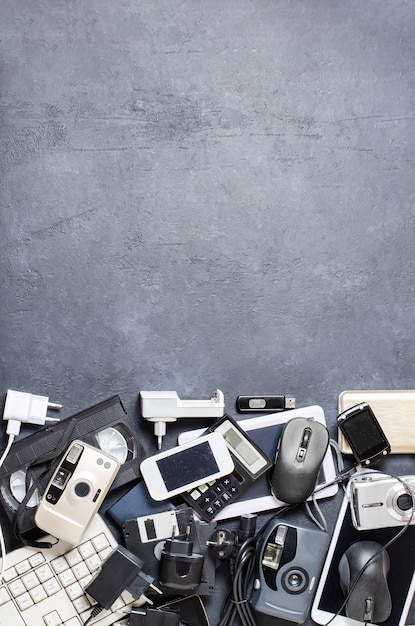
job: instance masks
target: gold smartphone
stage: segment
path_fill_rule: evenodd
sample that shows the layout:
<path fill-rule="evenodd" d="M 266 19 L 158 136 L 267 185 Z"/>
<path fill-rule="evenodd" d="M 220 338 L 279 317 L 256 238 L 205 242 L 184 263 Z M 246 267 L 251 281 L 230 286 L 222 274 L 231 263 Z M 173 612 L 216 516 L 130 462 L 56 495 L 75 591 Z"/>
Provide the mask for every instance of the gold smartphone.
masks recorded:
<path fill-rule="evenodd" d="M 415 390 L 347 390 L 340 393 L 338 409 L 340 413 L 362 402 L 366 402 L 370 405 L 390 444 L 392 454 L 415 453 Z M 339 444 L 343 454 L 352 454 L 350 447 L 339 430 Z"/>

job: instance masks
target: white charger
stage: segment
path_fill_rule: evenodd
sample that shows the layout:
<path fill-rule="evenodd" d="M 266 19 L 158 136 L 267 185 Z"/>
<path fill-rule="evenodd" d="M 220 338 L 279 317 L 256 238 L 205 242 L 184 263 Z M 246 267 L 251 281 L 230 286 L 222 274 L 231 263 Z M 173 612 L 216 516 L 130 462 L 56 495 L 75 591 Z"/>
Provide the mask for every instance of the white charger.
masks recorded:
<path fill-rule="evenodd" d="M 142 417 L 149 421 L 154 423 L 154 433 L 157 438 L 157 447 L 161 450 L 162 438 L 166 433 L 166 423 L 170 422 L 174 422 L 179 418 L 211 418 L 222 417 L 224 414 L 224 395 L 222 391 L 217 389 L 211 399 L 207 400 L 181 400 L 176 391 L 140 391 L 140 405 Z"/>

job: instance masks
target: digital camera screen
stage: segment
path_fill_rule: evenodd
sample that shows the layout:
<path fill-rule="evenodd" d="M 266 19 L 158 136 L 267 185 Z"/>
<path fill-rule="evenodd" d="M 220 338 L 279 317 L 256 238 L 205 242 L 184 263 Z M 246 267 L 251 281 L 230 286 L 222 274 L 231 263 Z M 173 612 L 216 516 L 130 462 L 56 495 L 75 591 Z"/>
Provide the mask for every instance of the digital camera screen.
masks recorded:
<path fill-rule="evenodd" d="M 207 477 L 219 471 L 219 468 L 217 464 L 210 445 L 207 441 L 170 456 L 158 460 L 157 463 L 160 473 L 168 491 L 179 488 L 188 483 L 200 480 L 202 482 Z"/>

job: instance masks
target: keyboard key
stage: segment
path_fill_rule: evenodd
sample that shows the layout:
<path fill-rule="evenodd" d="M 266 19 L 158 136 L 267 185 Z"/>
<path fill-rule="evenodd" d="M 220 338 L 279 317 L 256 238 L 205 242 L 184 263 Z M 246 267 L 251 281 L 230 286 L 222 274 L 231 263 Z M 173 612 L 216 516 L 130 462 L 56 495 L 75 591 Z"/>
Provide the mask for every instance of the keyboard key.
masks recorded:
<path fill-rule="evenodd" d="M 15 565 L 16 570 L 19 575 L 21 575 L 29 571 L 31 568 L 30 564 L 28 559 L 26 559 Z"/>
<path fill-rule="evenodd" d="M 0 587 L 0 606 L 10 600 L 10 596 L 5 587 Z"/>
<path fill-rule="evenodd" d="M 111 606 L 111 610 L 112 612 L 116 612 L 120 610 L 125 607 L 125 605 L 121 597 L 120 597 L 116 599 L 116 600 Z"/>
<path fill-rule="evenodd" d="M 61 556 L 51 561 L 51 564 L 55 572 L 58 574 L 67 569 L 68 569 L 68 564 L 66 560 L 63 556 Z"/>
<path fill-rule="evenodd" d="M 83 625 L 84 624 L 90 616 L 92 608 L 91 610 L 91 608 L 84 612 L 85 613 L 80 614 L 80 618 Z"/>
<path fill-rule="evenodd" d="M 87 595 L 83 595 L 76 599 L 75 599 L 73 603 L 78 613 L 82 613 L 84 611 L 88 610 L 91 606 L 91 605 L 86 596 Z"/>
<path fill-rule="evenodd" d="M 125 604 L 126 605 L 133 603 L 136 599 L 129 591 L 125 590 L 121 593 L 121 597 L 123 601 Z"/>
<path fill-rule="evenodd" d="M 23 611 L 31 607 L 34 603 L 29 593 L 26 592 L 19 596 L 15 599 L 17 604 L 21 611 Z"/>
<path fill-rule="evenodd" d="M 81 562 L 72 568 L 72 571 L 77 580 L 81 580 L 82 579 L 86 576 L 90 574 L 88 568 L 84 562 Z"/>
<path fill-rule="evenodd" d="M 79 583 L 77 582 L 76 582 L 65 589 L 71 601 L 72 600 L 73 601 L 83 595 L 83 590 Z"/>
<path fill-rule="evenodd" d="M 32 599 L 35 604 L 38 603 L 47 598 L 47 595 L 45 591 L 41 585 L 38 585 L 38 586 L 30 590 L 30 595 Z"/>
<path fill-rule="evenodd" d="M 39 553 L 36 553 L 28 559 L 30 564 L 32 568 L 34 568 L 41 564 L 45 562 L 45 558 L 43 554 L 41 552 L 37 552 Z"/>
<path fill-rule="evenodd" d="M 22 577 L 22 581 L 25 586 L 27 590 L 29 590 L 33 588 L 39 584 L 39 581 L 37 577 L 34 572 L 29 572 L 29 573 L 25 575 Z"/>
<path fill-rule="evenodd" d="M 94 555 L 92 556 L 86 560 L 86 563 L 91 573 L 95 571 L 101 567 L 101 560 L 98 555 Z"/>
<path fill-rule="evenodd" d="M 69 569 L 59 575 L 59 579 L 63 587 L 67 587 L 77 581 L 74 574 L 72 570 Z"/>
<path fill-rule="evenodd" d="M 95 553 L 95 549 L 91 541 L 87 541 L 82 544 L 78 549 L 84 560 L 85 560 L 91 556 Z"/>
<path fill-rule="evenodd" d="M 16 608 L 13 603 L 10 601 L 1 606 L 1 623 L 8 626 L 26 626 L 25 622 Z"/>
<path fill-rule="evenodd" d="M 92 538 L 92 542 L 97 552 L 101 551 L 109 546 L 109 543 L 107 538 L 104 533 L 102 533 L 96 536 L 97 537 Z"/>
<path fill-rule="evenodd" d="M 48 596 L 50 596 L 60 591 L 61 587 L 58 582 L 55 578 L 53 578 L 43 583 L 43 587 L 46 592 Z"/>
<path fill-rule="evenodd" d="M 74 617 L 64 622 L 63 626 L 80 626 L 81 623 L 77 617 Z"/>
<path fill-rule="evenodd" d="M 113 550 L 109 545 L 107 548 L 99 552 L 99 556 L 101 560 L 101 561 L 105 561 L 110 555 L 113 551 Z"/>
<path fill-rule="evenodd" d="M 87 576 L 78 581 L 82 588 L 85 589 L 91 581 L 93 577 L 93 575 L 92 574 L 88 574 Z"/>
<path fill-rule="evenodd" d="M 46 564 L 42 566 L 35 570 L 35 572 L 40 582 L 44 582 L 49 579 L 53 577 L 54 574 L 48 564 Z"/>
<path fill-rule="evenodd" d="M 62 622 L 60 617 L 57 611 L 52 611 L 52 612 L 44 616 L 43 619 L 45 623 L 46 626 L 61 626 Z"/>
<path fill-rule="evenodd" d="M 76 548 L 66 553 L 65 557 L 68 563 L 71 567 L 77 564 L 82 561 L 82 557 L 78 549 Z"/>
<path fill-rule="evenodd" d="M 8 589 L 9 587 L 9 590 L 13 596 L 14 597 L 16 597 L 20 595 L 26 591 L 26 590 L 23 583 L 20 578 L 10 583 Z"/>
<path fill-rule="evenodd" d="M 16 570 L 15 567 L 11 567 L 6 569 L 3 577 L 3 581 L 7 583 L 8 582 L 13 579 L 18 575 Z"/>

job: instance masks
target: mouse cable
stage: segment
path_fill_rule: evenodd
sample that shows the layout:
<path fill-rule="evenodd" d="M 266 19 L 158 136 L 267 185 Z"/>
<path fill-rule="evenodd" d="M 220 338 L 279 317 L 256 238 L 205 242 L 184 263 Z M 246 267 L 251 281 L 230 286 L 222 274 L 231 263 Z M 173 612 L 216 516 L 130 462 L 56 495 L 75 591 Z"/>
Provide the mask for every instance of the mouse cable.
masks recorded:
<path fill-rule="evenodd" d="M 315 523 L 320 530 L 327 532 L 328 528 L 327 521 L 318 503 L 317 502 L 316 497 L 313 493 L 312 498 L 312 502 L 315 508 L 317 515 L 315 515 L 311 509 L 310 503 L 307 499 L 304 504 L 306 511 L 311 520 Z"/>
<path fill-rule="evenodd" d="M 344 470 L 343 458 L 338 443 L 334 440 L 330 438 L 329 443 L 335 455 L 335 460 L 337 467 L 337 475 L 333 481 L 320 486 L 315 489 L 311 495 L 311 501 L 315 509 L 316 513 L 315 515 L 311 509 L 310 499 L 307 499 L 304 504 L 307 513 L 310 518 L 317 526 L 322 531 L 327 532 L 328 526 L 326 519 L 317 501 L 317 493 L 331 485 L 340 483 L 344 486 L 344 482 L 348 480 L 354 473 L 356 469 L 355 466 Z"/>
<path fill-rule="evenodd" d="M 334 439 L 330 439 L 329 442 L 330 446 L 335 454 L 335 458 L 338 472 L 334 479 L 328 483 L 317 486 L 312 495 L 316 494 L 321 491 L 330 486 L 337 484 L 342 484 L 348 481 L 351 476 L 355 473 L 358 466 L 357 463 L 348 468 L 344 469 L 344 465 L 343 458 L 341 451 L 338 444 Z"/>
<path fill-rule="evenodd" d="M 383 474 L 386 476 L 396 479 L 403 485 L 405 490 L 411 498 L 412 505 L 411 506 L 411 514 L 404 526 L 403 525 L 397 534 L 387 541 L 385 545 L 384 545 L 373 554 L 363 566 L 353 582 L 345 599 L 340 607 L 337 611 L 324 626 L 330 626 L 336 617 L 338 617 L 347 604 L 348 601 L 363 574 L 372 561 L 380 554 L 385 551 L 403 535 L 414 520 L 415 512 L 415 498 L 414 494 L 407 483 L 399 476 L 382 471 L 374 470 L 369 470 L 364 474 Z M 368 625 L 369 622 L 363 623 Z"/>

